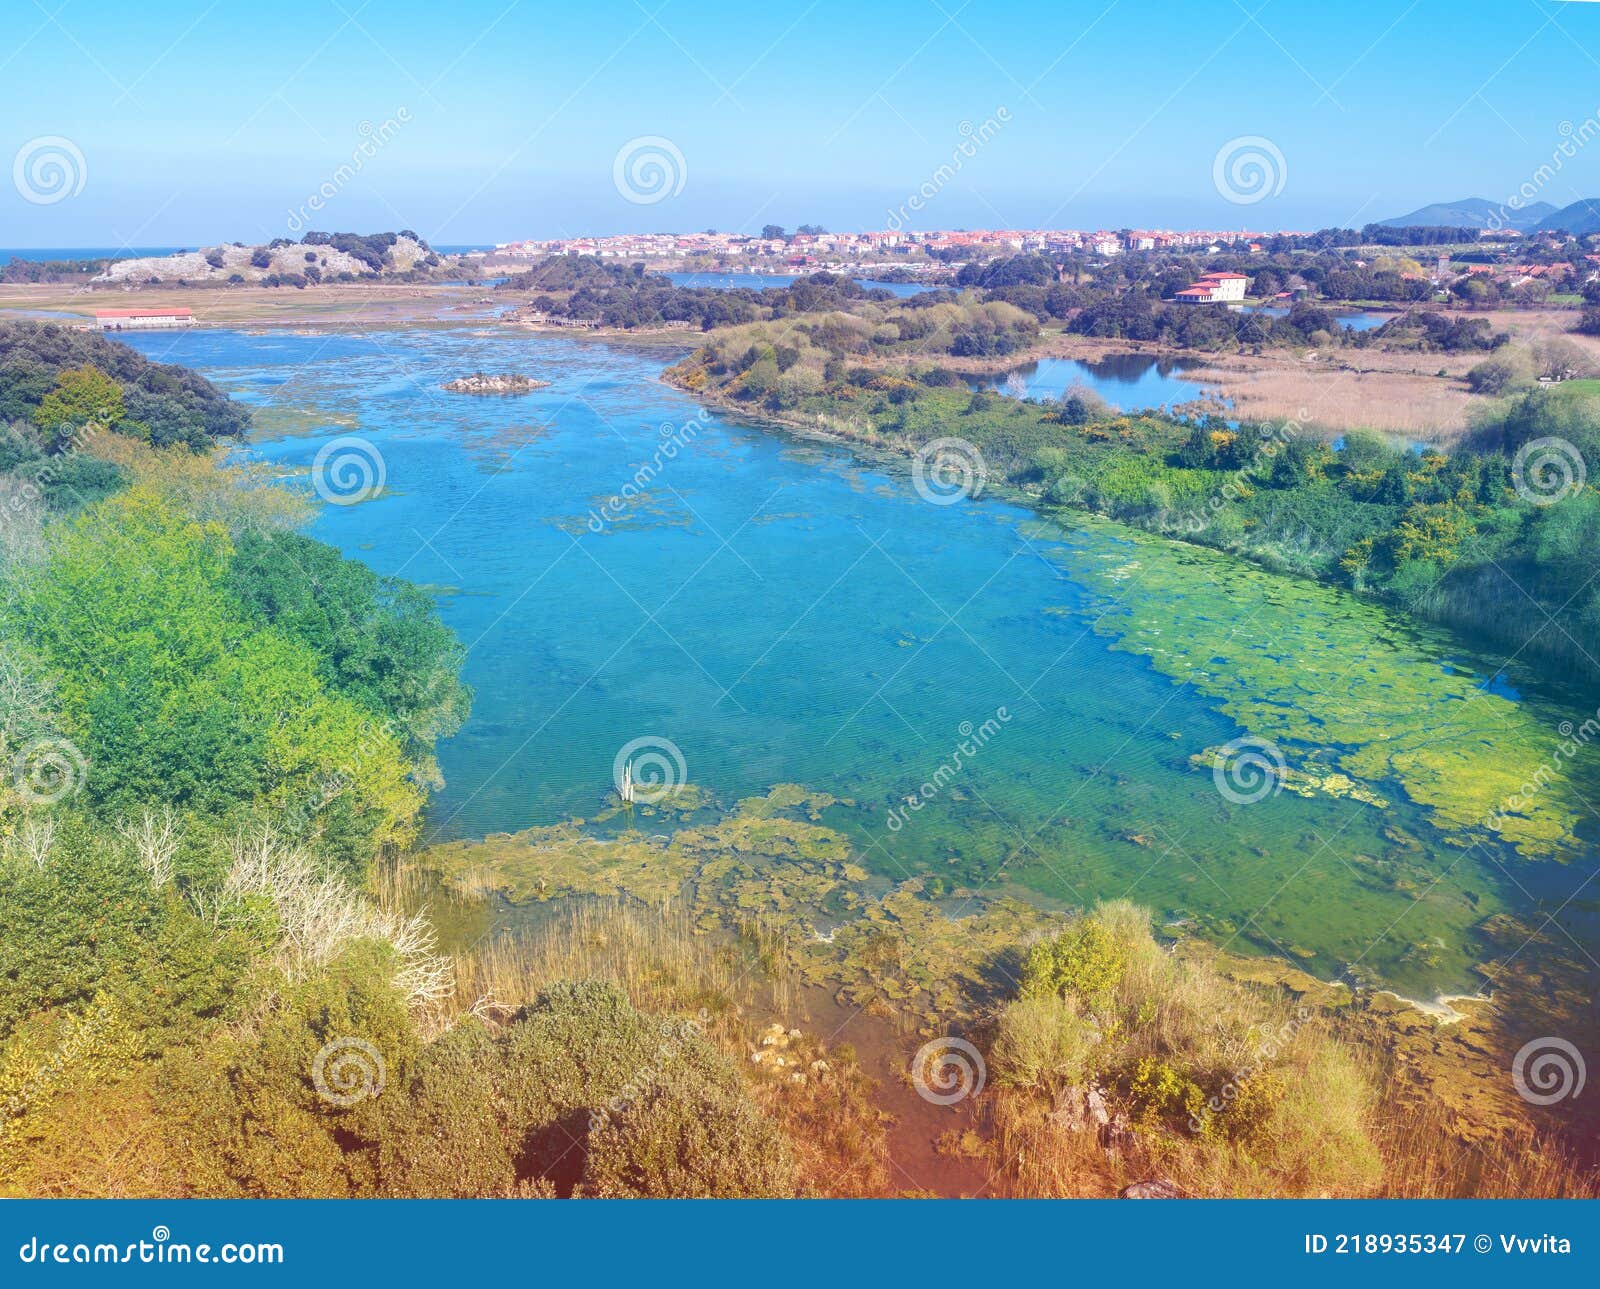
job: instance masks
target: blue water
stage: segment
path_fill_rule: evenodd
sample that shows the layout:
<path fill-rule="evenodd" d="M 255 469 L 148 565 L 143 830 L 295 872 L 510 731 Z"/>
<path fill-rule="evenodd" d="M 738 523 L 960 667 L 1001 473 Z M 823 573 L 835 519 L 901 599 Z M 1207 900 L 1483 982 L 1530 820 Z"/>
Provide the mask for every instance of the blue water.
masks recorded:
<path fill-rule="evenodd" d="M 1400 314 L 1386 311 L 1334 311 L 1342 328 L 1355 331 L 1364 331 L 1377 329 Z M 1274 317 L 1286 317 L 1290 311 L 1289 306 L 1255 305 L 1238 306 L 1245 312 L 1258 313 Z"/>
<path fill-rule="evenodd" d="M 118 247 L 61 248 L 0 248 L 0 264 L 15 258 L 35 262 L 113 258 L 135 258 L 171 255 L 190 248 L 178 247 Z"/>
<path fill-rule="evenodd" d="M 782 274 L 677 272 L 663 274 L 678 286 L 726 289 L 741 288 L 759 290 L 783 288 L 798 280 L 799 275 Z M 863 287 L 888 291 L 898 297 L 905 298 L 938 288 L 931 284 L 880 282 L 857 277 L 856 282 Z"/>
<path fill-rule="evenodd" d="M 1112 406 L 1127 411 L 1176 406 L 1200 397 L 1204 387 L 1182 376 L 1204 364 L 1137 354 L 1114 354 L 1097 361 L 1057 358 L 1042 359 L 999 374 L 975 378 L 968 383 L 974 388 L 998 390 L 1015 396 L 1043 399 L 1060 399 L 1075 385 L 1087 386 Z"/>
<path fill-rule="evenodd" d="M 1243 733 L 1210 703 L 1095 631 L 1101 602 L 1072 571 L 1131 558 L 1115 527 L 1058 528 L 992 496 L 943 507 L 922 501 L 901 467 L 726 421 L 659 382 L 659 354 L 569 338 L 459 329 L 304 335 L 206 330 L 126 338 L 154 359 L 193 365 L 257 408 L 267 430 L 292 411 L 299 434 L 259 439 L 252 451 L 290 473 L 308 471 L 319 449 L 337 437 L 360 435 L 382 455 L 387 488 L 375 501 L 322 508 L 310 531 L 375 568 L 437 588 L 442 614 L 467 646 L 466 678 L 478 693 L 471 721 L 439 750 L 446 781 L 429 814 L 428 836 L 454 839 L 595 814 L 609 797 L 616 753 L 635 738 L 672 741 L 694 781 L 725 804 L 794 781 L 842 799 L 824 817 L 851 837 L 860 863 L 896 881 L 920 873 L 950 889 L 1019 894 L 1074 905 L 1127 896 L 1237 947 L 1293 953 L 1326 976 L 1349 963 L 1418 995 L 1472 985 L 1479 919 L 1536 897 L 1562 865 L 1526 866 L 1510 882 L 1501 856 L 1450 849 L 1396 792 L 1388 810 L 1287 792 L 1245 807 L 1228 804 L 1188 757 Z M 474 369 L 530 373 L 552 384 L 525 397 L 484 399 L 443 394 L 443 382 Z M 896 829 L 890 815 L 952 760 L 962 739 L 990 720 L 998 732 L 918 812 Z M 1218 613 L 1247 615 L 1252 607 L 1219 590 Z M 607 502 L 643 476 L 642 492 L 629 504 Z"/>

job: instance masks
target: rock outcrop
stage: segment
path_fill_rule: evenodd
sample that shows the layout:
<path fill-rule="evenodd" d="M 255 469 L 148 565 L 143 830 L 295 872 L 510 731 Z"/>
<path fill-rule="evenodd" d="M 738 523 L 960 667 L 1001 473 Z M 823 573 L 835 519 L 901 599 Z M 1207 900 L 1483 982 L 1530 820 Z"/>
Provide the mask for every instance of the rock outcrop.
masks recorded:
<path fill-rule="evenodd" d="M 1120 1198 L 1131 1199 L 1178 1199 L 1183 1197 L 1177 1186 L 1168 1179 L 1157 1177 L 1138 1182 L 1125 1187 L 1120 1193 Z"/>
<path fill-rule="evenodd" d="M 443 387 L 446 391 L 454 393 L 480 395 L 521 395 L 547 386 L 549 382 L 541 381 L 525 375 L 494 375 L 478 372 L 448 382 Z"/>

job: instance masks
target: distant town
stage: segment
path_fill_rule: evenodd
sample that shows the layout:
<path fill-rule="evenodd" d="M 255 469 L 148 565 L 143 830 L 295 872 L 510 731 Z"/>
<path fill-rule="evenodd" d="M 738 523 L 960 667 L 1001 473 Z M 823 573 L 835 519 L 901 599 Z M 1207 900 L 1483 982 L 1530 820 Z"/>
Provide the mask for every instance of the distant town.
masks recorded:
<path fill-rule="evenodd" d="M 561 254 L 589 255 L 604 259 L 679 260 L 701 257 L 745 261 L 755 273 L 840 268 L 858 271 L 874 256 L 886 267 L 933 273 L 953 259 L 1017 253 L 1090 253 L 1110 258 L 1128 251 L 1195 250 L 1219 251 L 1244 244 L 1258 250 L 1267 238 L 1303 238 L 1306 232 L 1237 230 L 961 230 L 832 232 L 805 227 L 792 233 L 771 225 L 760 236 L 708 231 L 696 233 L 642 233 L 515 241 L 496 246 L 493 255 L 534 260 Z"/>

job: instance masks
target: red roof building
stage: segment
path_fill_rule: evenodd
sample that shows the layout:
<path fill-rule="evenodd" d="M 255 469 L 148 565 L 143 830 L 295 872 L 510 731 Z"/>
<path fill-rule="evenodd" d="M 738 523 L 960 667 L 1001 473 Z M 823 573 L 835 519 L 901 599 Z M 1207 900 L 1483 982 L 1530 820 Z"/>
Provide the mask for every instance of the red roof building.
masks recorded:
<path fill-rule="evenodd" d="M 102 330 L 146 329 L 191 326 L 194 322 L 192 310 L 185 308 L 163 309 L 107 309 L 95 310 L 94 316 L 97 324 Z"/>

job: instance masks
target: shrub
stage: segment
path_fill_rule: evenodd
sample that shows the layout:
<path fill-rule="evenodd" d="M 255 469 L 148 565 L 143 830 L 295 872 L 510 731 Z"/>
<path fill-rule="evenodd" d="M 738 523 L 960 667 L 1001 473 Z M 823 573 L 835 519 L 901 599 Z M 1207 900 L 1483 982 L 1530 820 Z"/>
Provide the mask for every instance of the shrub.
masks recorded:
<path fill-rule="evenodd" d="M 1001 1081 L 1014 1086 L 1036 1088 L 1052 1093 L 1082 1083 L 1088 1074 L 1101 1033 L 1082 1015 L 1076 999 L 1053 996 L 1023 997 L 1006 1008 L 1000 1016 L 991 1055 Z"/>
<path fill-rule="evenodd" d="M 1133 1168 L 1163 1172 L 1192 1194 L 1361 1194 L 1377 1183 L 1382 1167 L 1367 1124 L 1373 1095 L 1361 1069 L 1308 1006 L 1289 1008 L 1277 995 L 1232 982 L 1201 954 L 1168 952 L 1155 941 L 1147 912 L 1121 900 L 1098 907 L 1028 953 L 1019 995 L 1000 1012 L 990 1050 L 990 1068 L 1002 1101 L 996 1112 L 1009 1132 L 1023 1134 L 1007 1148 L 1061 1163 L 1027 1174 L 1067 1193 L 1081 1193 L 1085 1168 L 1104 1167 L 1104 1158 L 1046 1117 L 1063 1088 L 1096 1081 L 1141 1133 Z M 1029 1112 L 1015 1097 L 1043 1107 Z M 1092 1006 L 1093 1028 L 1080 1010 Z"/>
<path fill-rule="evenodd" d="M 755 1116 L 736 1070 L 690 1023 L 652 1018 L 636 1011 L 612 984 L 584 982 L 553 987 L 509 1027 L 504 1039 L 505 1076 L 501 1091 L 519 1141 L 518 1175 L 545 1178 L 562 1194 L 643 1195 L 782 1194 L 793 1190 L 792 1164 L 774 1124 Z M 693 1151 L 695 1157 L 679 1158 L 678 1150 Z"/>
<path fill-rule="evenodd" d="M 1121 947 L 1103 924 L 1091 918 L 1081 920 L 1053 939 L 1033 945 L 1025 959 L 1021 992 L 1023 998 L 1045 998 L 1075 995 L 1090 1007 L 1107 1003 L 1121 976 L 1126 959 Z"/>
<path fill-rule="evenodd" d="M 1175 1131 L 1189 1131 L 1194 1123 L 1204 1124 L 1207 1097 L 1203 1089 L 1178 1066 L 1167 1060 L 1151 1057 L 1139 1058 L 1126 1080 L 1124 1091 L 1134 1121 L 1147 1128 L 1164 1128 Z"/>
<path fill-rule="evenodd" d="M 1496 356 L 1485 360 L 1472 368 L 1467 372 L 1467 381 L 1473 393 L 1491 396 L 1501 395 L 1524 376 L 1520 365 L 1508 357 Z"/>

